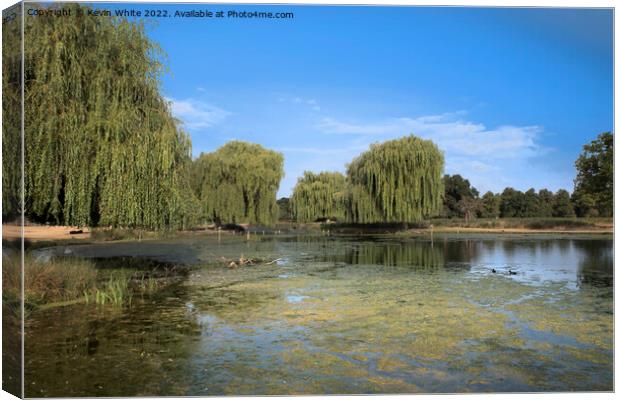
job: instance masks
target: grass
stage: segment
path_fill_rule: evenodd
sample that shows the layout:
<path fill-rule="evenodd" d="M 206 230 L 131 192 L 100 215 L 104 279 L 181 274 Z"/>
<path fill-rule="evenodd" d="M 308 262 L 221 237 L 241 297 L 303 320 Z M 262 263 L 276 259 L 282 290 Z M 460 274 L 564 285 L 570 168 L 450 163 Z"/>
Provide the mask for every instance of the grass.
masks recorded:
<path fill-rule="evenodd" d="M 160 288 L 160 280 L 156 278 L 151 276 L 147 276 L 147 275 L 143 273 L 139 281 L 137 281 L 137 285 L 140 291 L 144 293 L 150 293 L 154 292 Z"/>
<path fill-rule="evenodd" d="M 410 223 L 406 225 L 398 223 L 355 224 L 347 223 L 335 223 L 329 224 L 311 223 L 294 225 L 298 230 L 329 232 L 340 234 L 361 234 L 404 233 L 408 230 L 415 229 L 429 229 L 431 225 L 435 228 L 467 228 L 490 229 L 519 229 L 536 231 L 541 230 L 569 231 L 574 230 L 591 230 L 608 229 L 613 227 L 613 218 L 596 217 L 592 218 L 554 218 L 532 217 L 530 218 L 478 218 L 467 221 L 463 218 L 434 218 L 416 223 Z"/>
<path fill-rule="evenodd" d="M 542 230 L 559 229 L 569 230 L 572 229 L 590 229 L 613 224 L 612 218 L 542 218 L 534 217 L 532 218 L 483 218 L 473 219 L 467 222 L 461 218 L 453 218 L 449 219 L 439 218 L 430 220 L 434 227 L 456 227 L 477 228 L 522 229 Z"/>
<path fill-rule="evenodd" d="M 83 292 L 96 285 L 97 279 L 97 271 L 93 263 L 88 260 L 72 258 L 56 258 L 46 262 L 42 262 L 27 254 L 24 261 L 24 301 L 27 306 L 34 306 L 42 304 L 72 300 L 82 296 Z M 3 257 L 2 269 L 3 287 L 3 300 L 12 303 L 19 303 L 21 288 L 21 270 L 19 257 Z"/>
<path fill-rule="evenodd" d="M 407 223 L 407 229 L 427 229 L 432 225 L 436 227 L 458 227 L 481 228 L 513 228 L 536 229 L 546 229 L 561 228 L 565 229 L 578 228 L 596 228 L 613 226 L 613 217 L 577 217 L 571 218 L 549 217 L 529 217 L 527 218 L 477 218 L 467 221 L 463 218 L 433 218 L 415 223 Z M 303 223 L 291 222 L 285 223 L 281 221 L 275 229 L 309 231 L 333 230 L 337 231 L 361 231 L 365 232 L 398 231 L 405 229 L 405 225 L 401 223 L 384 223 L 364 224 L 342 223 Z"/>
<path fill-rule="evenodd" d="M 90 290 L 84 291 L 84 298 L 87 303 L 94 303 L 100 305 L 111 304 L 116 306 L 131 305 L 133 294 L 133 290 L 130 286 L 130 282 L 132 281 L 132 276 L 121 270 L 110 275 L 109 278 Z"/>
<path fill-rule="evenodd" d="M 24 264 L 25 281 L 24 292 L 24 305 L 29 310 L 47 308 L 84 302 L 92 304 L 122 306 L 131 305 L 135 294 L 152 294 L 183 273 L 187 270 L 179 267 L 142 259 L 110 259 L 106 262 L 102 260 L 93 260 L 74 257 L 56 257 L 46 262 L 35 258 L 27 251 Z M 18 253 L 3 257 L 2 268 L 3 303 L 17 312 L 20 308 L 21 284 L 21 268 Z"/>

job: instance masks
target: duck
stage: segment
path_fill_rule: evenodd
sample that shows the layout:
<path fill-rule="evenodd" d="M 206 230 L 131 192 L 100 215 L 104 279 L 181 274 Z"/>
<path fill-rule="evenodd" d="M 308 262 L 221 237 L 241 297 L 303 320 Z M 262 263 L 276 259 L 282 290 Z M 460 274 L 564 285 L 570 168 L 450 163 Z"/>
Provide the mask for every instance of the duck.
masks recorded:
<path fill-rule="evenodd" d="M 497 272 L 493 267 L 492 272 L 492 273 L 496 273 Z"/>
<path fill-rule="evenodd" d="M 507 271 L 509 272 L 509 275 L 517 275 L 517 272 L 511 270 Z"/>

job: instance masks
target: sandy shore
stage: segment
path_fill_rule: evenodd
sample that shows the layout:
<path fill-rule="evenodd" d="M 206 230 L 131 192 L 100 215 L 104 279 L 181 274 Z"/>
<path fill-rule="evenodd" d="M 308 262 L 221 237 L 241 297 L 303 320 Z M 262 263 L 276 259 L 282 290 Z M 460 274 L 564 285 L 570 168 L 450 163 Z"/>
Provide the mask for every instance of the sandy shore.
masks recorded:
<path fill-rule="evenodd" d="M 90 232 L 88 228 L 81 228 L 69 226 L 45 226 L 33 225 L 33 226 L 24 226 L 24 235 L 27 240 L 35 241 L 48 240 L 84 239 L 90 238 Z M 21 233 L 21 227 L 14 225 L 2 225 L 2 239 L 16 239 L 20 237 Z M 82 233 L 74 234 L 70 234 L 71 231 L 80 231 L 81 229 Z"/>

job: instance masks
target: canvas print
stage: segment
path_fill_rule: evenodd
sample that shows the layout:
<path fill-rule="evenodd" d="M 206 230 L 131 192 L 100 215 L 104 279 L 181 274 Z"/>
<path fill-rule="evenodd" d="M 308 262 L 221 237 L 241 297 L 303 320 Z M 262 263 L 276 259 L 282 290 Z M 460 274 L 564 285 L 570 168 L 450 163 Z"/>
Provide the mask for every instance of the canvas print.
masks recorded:
<path fill-rule="evenodd" d="M 613 392 L 613 292 L 613 8 L 443 7 L 365 5 L 54 2 L 22 2 L 4 8 L 2 16 L 2 389 L 18 397 L 90 397 L 557 392 Z"/>

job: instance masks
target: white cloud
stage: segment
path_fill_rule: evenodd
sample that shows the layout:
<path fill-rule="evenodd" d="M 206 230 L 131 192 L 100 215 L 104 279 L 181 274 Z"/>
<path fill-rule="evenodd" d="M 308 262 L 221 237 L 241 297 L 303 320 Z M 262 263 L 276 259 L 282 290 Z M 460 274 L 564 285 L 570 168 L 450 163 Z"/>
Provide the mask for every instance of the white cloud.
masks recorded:
<path fill-rule="evenodd" d="M 189 129 L 199 130 L 211 127 L 221 122 L 228 117 L 231 113 L 220 108 L 204 102 L 190 98 L 181 100 L 177 99 L 168 98 L 173 116 L 181 120 L 185 127 Z"/>
<path fill-rule="evenodd" d="M 412 118 L 406 117 L 388 119 L 377 123 L 363 124 L 353 124 L 339 121 L 332 118 L 325 118 L 320 121 L 317 128 L 324 133 L 378 136 L 400 136 L 412 134 L 428 139 L 432 139 L 441 149 L 452 156 L 473 156 L 493 158 L 520 157 L 531 157 L 543 154 L 549 150 L 538 144 L 538 139 L 543 130 L 537 126 L 515 126 L 507 125 L 489 129 L 483 124 L 469 121 L 459 118 L 466 113 L 462 111 L 455 113 L 450 113 Z"/>
<path fill-rule="evenodd" d="M 548 169 L 540 157 L 548 156 L 552 149 L 540 144 L 544 130 L 539 126 L 517 126 L 508 124 L 490 128 L 483 124 L 466 118 L 467 113 L 463 111 L 458 112 L 416 117 L 389 118 L 368 123 L 353 123 L 332 118 L 322 118 L 316 126 L 319 131 L 328 134 L 339 135 L 342 140 L 347 136 L 352 147 L 373 142 L 379 142 L 411 134 L 434 141 L 445 154 L 445 172 L 449 174 L 460 174 L 471 181 L 482 192 L 487 190 L 500 191 L 509 185 L 520 190 L 526 190 L 531 187 L 540 188 L 547 187 L 553 190 L 571 187 L 570 172 L 554 171 Z"/>

